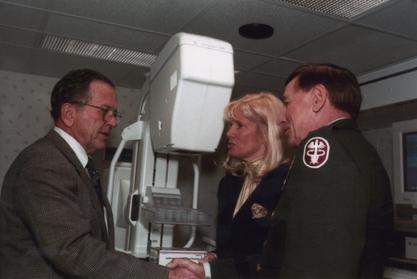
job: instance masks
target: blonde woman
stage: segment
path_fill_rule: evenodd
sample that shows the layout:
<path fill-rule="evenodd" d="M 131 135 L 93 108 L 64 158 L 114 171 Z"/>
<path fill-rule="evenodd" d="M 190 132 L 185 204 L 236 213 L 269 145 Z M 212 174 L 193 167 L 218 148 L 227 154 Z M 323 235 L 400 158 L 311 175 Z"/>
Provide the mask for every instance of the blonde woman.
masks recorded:
<path fill-rule="evenodd" d="M 228 143 L 228 155 L 224 164 L 227 173 L 220 182 L 218 190 L 217 248 L 216 255 L 219 259 L 224 258 L 233 258 L 239 275 L 244 276 L 250 276 L 255 270 L 256 257 L 260 256 L 270 223 L 271 213 L 278 203 L 282 186 L 288 171 L 288 165 L 284 163 L 281 138 L 281 131 L 279 125 L 285 113 L 285 108 L 282 102 L 269 92 L 261 92 L 256 94 L 250 94 L 228 104 L 224 113 L 224 118 L 228 125 L 227 135 Z"/>

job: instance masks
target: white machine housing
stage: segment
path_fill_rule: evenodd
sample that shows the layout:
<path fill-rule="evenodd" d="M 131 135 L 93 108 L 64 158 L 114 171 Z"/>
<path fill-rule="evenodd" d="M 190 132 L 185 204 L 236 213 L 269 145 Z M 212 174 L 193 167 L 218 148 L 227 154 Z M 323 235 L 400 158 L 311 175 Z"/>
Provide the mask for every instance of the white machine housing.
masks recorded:
<path fill-rule="evenodd" d="M 233 50 L 229 43 L 208 37 L 184 33 L 178 33 L 169 40 L 152 66 L 150 76 L 150 125 L 152 144 L 155 152 L 166 153 L 179 150 L 197 152 L 214 152 L 219 142 L 223 129 L 223 122 L 222 117 L 224 108 L 229 101 L 234 83 Z"/>
<path fill-rule="evenodd" d="M 196 225 L 202 225 L 200 218 L 203 214 L 197 214 L 197 218 L 192 218 L 198 210 L 198 197 L 200 158 L 199 152 L 214 152 L 220 140 L 223 129 L 223 111 L 230 99 L 234 80 L 233 53 L 231 45 L 225 42 L 202 36 L 180 33 L 169 40 L 152 66 L 150 75 L 142 89 L 146 97 L 149 92 L 150 101 L 146 103 L 144 98 L 140 104 L 138 121 L 123 129 L 122 139 L 111 162 L 108 183 L 107 196 L 112 206 L 113 213 L 117 218 L 115 225 L 118 242 L 116 249 L 143 259 L 149 257 L 153 248 L 172 247 L 173 241 L 173 227 L 177 224 L 192 225 L 190 237 L 184 248 L 189 248 L 193 244 L 196 234 Z M 193 167 L 194 178 L 191 214 L 175 214 L 175 222 L 168 222 L 170 214 L 174 209 L 164 210 L 163 206 L 153 212 L 149 204 L 150 198 L 149 193 L 180 193 L 176 191 L 179 162 L 179 158 L 181 153 L 186 153 Z M 129 187 L 126 181 L 116 183 L 114 170 L 118 159 L 127 141 L 134 141 L 134 146 Z M 125 186 L 130 188 L 127 202 L 120 201 L 119 193 L 123 194 Z M 145 191 L 151 187 L 151 191 Z M 176 208 L 182 212 L 182 208 Z M 178 221 L 181 216 L 185 217 Z"/>

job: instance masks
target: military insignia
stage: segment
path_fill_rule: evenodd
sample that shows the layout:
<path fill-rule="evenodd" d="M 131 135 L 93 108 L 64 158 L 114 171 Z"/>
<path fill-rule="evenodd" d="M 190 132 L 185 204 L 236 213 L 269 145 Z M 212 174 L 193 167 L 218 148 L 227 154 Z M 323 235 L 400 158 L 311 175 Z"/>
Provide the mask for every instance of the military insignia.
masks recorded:
<path fill-rule="evenodd" d="M 330 150 L 330 146 L 327 140 L 321 137 L 314 137 L 309 139 L 305 145 L 304 148 L 303 161 L 306 166 L 310 168 L 319 168 L 323 166 L 327 162 L 329 155 Z"/>
<path fill-rule="evenodd" d="M 253 203 L 251 207 L 252 217 L 252 219 L 257 219 L 265 217 L 268 213 L 268 210 L 266 208 L 261 205 L 257 203 Z"/>

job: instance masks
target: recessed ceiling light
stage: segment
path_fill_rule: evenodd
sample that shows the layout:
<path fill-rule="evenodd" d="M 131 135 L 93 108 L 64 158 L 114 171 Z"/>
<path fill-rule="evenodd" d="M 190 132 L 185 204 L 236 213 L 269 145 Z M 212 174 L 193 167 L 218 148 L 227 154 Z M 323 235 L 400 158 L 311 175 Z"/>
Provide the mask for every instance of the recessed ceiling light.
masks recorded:
<path fill-rule="evenodd" d="M 273 34 L 274 30 L 270 25 L 259 23 L 251 23 L 243 25 L 239 28 L 239 34 L 244 37 L 250 39 L 265 39 L 271 37 Z"/>

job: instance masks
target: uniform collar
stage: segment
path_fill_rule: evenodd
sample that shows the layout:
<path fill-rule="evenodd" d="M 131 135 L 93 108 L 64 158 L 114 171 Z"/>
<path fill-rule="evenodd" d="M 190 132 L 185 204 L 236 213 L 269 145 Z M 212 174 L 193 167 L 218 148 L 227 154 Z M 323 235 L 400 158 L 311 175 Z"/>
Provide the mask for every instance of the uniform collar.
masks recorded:
<path fill-rule="evenodd" d="M 309 133 L 307 137 L 303 139 L 301 143 L 300 142 L 300 146 L 304 146 L 305 142 L 310 138 L 318 134 L 327 133 L 331 131 L 331 130 L 346 129 L 358 130 L 358 128 L 355 120 L 348 118 L 342 118 L 334 120 L 327 125 L 321 127 Z"/>
<path fill-rule="evenodd" d="M 337 119 L 331 122 L 328 126 L 333 128 L 352 129 L 357 129 L 357 125 L 355 121 L 355 120 L 348 118 L 339 118 L 341 119 Z"/>

